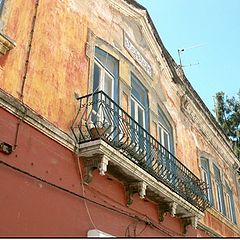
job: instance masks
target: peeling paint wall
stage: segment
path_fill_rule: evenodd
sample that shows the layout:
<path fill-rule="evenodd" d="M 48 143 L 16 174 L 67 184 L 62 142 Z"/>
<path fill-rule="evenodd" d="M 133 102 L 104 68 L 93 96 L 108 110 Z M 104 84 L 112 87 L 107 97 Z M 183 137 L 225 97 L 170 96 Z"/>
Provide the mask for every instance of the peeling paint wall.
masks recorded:
<path fill-rule="evenodd" d="M 78 5 L 74 5 L 74 1 L 64 1 L 40 0 L 39 5 L 36 13 L 35 8 L 37 1 L 29 1 L 31 4 L 23 4 L 23 1 L 7 1 L 6 11 L 5 16 L 8 20 L 5 25 L 5 32 L 15 40 L 17 44 L 16 48 L 9 52 L 6 63 L 3 67 L 0 78 L 1 88 L 18 98 L 22 87 L 26 61 L 29 61 L 27 71 L 23 95 L 23 102 L 48 120 L 64 130 L 68 132 L 72 119 L 76 111 L 76 103 L 74 97 L 75 92 L 81 95 L 87 94 L 88 76 L 88 62 L 85 53 L 85 46 L 87 35 L 88 20 L 82 13 Z M 31 34 L 32 21 L 35 13 L 36 14 L 36 21 L 31 44 L 29 60 L 27 58 Z"/>
<path fill-rule="evenodd" d="M 27 0 L 29 4 L 22 0 L 7 0 L 3 16 L 3 28 L 5 33 L 17 42 L 17 46 L 6 55 L 0 57 L 0 88 L 15 97 L 20 99 L 21 91 L 24 82 L 22 101 L 41 116 L 66 132 L 70 133 L 70 126 L 78 109 L 78 104 L 74 97 L 75 92 L 80 96 L 91 93 L 92 79 L 92 64 L 94 56 L 93 51 L 90 60 L 86 55 L 86 44 L 100 47 L 116 58 L 119 62 L 119 85 L 122 107 L 130 113 L 131 71 L 137 76 L 148 90 L 150 109 L 150 130 L 152 135 L 158 139 L 157 126 L 157 109 L 159 105 L 169 118 L 173 128 L 174 146 L 177 158 L 199 177 L 201 178 L 199 157 L 201 152 L 207 152 L 223 171 L 223 175 L 231 184 L 234 178 L 231 167 L 233 163 L 225 163 L 223 158 L 206 139 L 204 134 L 197 125 L 192 124 L 181 110 L 181 97 L 177 85 L 173 82 L 167 65 L 157 55 L 154 46 L 143 25 L 144 17 L 139 15 L 137 17 L 122 14 L 122 10 L 112 6 L 109 1 L 103 0 L 38 0 Z M 127 50 L 123 45 L 124 37 L 124 31 L 151 66 L 153 71 L 152 79 Z M 214 225 L 215 219 L 220 217 L 216 213 L 214 218 L 207 214 L 203 222 L 212 227 L 218 232 L 224 235 L 228 230 L 224 232 L 223 228 Z M 237 188 L 234 189 L 236 206 L 240 206 L 240 202 L 237 198 Z M 132 10 L 143 15 L 144 11 L 135 9 L 129 5 Z M 89 35 L 90 30 L 94 35 L 96 40 L 90 40 Z M 239 208 L 236 207 L 238 222 L 240 222 Z M 34 17 L 36 17 L 34 29 L 32 29 Z M 121 0 L 116 1 L 125 3 Z"/>

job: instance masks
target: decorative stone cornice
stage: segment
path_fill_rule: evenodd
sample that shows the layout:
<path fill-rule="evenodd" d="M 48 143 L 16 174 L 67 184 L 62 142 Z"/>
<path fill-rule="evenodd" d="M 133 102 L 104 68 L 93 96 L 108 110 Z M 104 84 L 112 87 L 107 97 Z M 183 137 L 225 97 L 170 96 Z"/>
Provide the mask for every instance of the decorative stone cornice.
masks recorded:
<path fill-rule="evenodd" d="M 5 55 L 9 50 L 13 49 L 16 45 L 16 43 L 7 36 L 1 32 L 0 33 L 0 54 Z"/>
<path fill-rule="evenodd" d="M 196 105 L 195 105 L 187 94 L 184 94 L 181 98 L 181 108 L 182 112 L 186 115 L 186 117 L 192 121 L 201 132 L 204 136 L 208 143 L 210 143 L 212 147 L 216 150 L 216 152 L 223 160 L 224 161 L 229 164 L 232 164 L 237 160 L 236 157 L 230 148 L 231 148 L 225 141 L 221 141 L 219 140 L 224 138 L 220 132 L 215 129 L 213 125 L 204 114 L 204 112 L 203 114 L 199 108 L 198 110 Z"/>

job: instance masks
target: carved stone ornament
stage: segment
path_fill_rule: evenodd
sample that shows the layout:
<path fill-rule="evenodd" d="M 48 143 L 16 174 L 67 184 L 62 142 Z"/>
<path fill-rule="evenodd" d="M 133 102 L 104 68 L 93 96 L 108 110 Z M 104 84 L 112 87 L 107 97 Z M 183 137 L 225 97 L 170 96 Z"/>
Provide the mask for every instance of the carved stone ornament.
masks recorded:
<path fill-rule="evenodd" d="M 4 34 L 0 32 L 0 52 L 3 56 L 4 55 L 10 50 L 16 46 L 16 43 Z"/>
<path fill-rule="evenodd" d="M 134 183 L 130 183 L 126 185 L 127 202 L 127 205 L 131 205 L 133 201 L 133 196 L 135 193 L 139 193 L 140 198 L 143 199 L 144 199 L 144 198 L 146 194 L 147 184 L 144 182 L 132 182 Z"/>
<path fill-rule="evenodd" d="M 89 184 L 92 180 L 92 174 L 95 169 L 98 169 L 101 176 L 104 176 L 106 171 L 107 171 L 107 168 L 109 160 L 107 156 L 105 155 L 100 155 L 98 156 L 84 159 L 85 174 L 84 178 L 84 182 L 85 184 Z"/>
<path fill-rule="evenodd" d="M 174 217 L 176 214 L 177 207 L 177 203 L 173 202 L 169 204 L 170 212 L 170 214 Z"/>
<path fill-rule="evenodd" d="M 174 218 L 176 214 L 177 206 L 178 204 L 175 202 L 165 203 L 167 202 L 163 202 L 159 204 L 159 218 L 160 222 L 163 222 L 164 221 L 164 217 L 167 212 L 169 212 Z"/>
<path fill-rule="evenodd" d="M 153 77 L 153 71 L 151 66 L 147 60 L 146 60 L 144 56 L 137 48 L 130 39 L 124 31 L 124 46 L 132 57 L 138 62 L 138 63 L 145 71 L 150 77 Z"/>
<path fill-rule="evenodd" d="M 183 233 L 186 234 L 187 232 L 187 226 L 190 225 L 195 229 L 197 228 L 197 226 L 199 218 L 198 216 L 194 216 L 190 217 L 182 219 L 183 221 Z"/>

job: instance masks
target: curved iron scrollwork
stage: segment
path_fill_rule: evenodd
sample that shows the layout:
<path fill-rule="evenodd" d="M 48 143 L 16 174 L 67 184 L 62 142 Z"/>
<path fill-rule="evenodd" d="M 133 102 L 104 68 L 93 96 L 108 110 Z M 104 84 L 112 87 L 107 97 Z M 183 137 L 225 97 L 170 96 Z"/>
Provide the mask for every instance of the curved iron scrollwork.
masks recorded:
<path fill-rule="evenodd" d="M 102 91 L 101 91 L 78 98 L 80 106 L 78 113 L 71 128 L 78 144 L 98 139 L 102 139 L 114 148 L 116 149 L 140 167 L 150 174 L 157 180 L 165 184 L 173 191 L 181 196 L 200 210 L 203 211 L 209 206 L 209 202 L 207 198 L 206 183 L 200 180 L 171 153 L 143 128 L 127 113 Z"/>

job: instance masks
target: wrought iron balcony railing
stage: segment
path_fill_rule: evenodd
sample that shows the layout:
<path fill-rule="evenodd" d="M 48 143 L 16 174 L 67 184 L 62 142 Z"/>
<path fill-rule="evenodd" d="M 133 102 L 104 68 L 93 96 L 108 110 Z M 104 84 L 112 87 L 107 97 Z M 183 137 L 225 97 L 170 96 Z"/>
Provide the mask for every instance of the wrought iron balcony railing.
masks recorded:
<path fill-rule="evenodd" d="M 72 128 L 73 133 L 79 144 L 89 141 L 99 139 L 103 140 L 116 149 L 136 164 L 147 172 L 157 180 L 167 185 L 170 189 L 178 194 L 183 198 L 203 212 L 209 205 L 207 198 L 206 184 L 197 177 L 187 168 L 171 153 L 143 128 L 127 113 L 102 91 L 79 98 L 80 107 Z"/>

